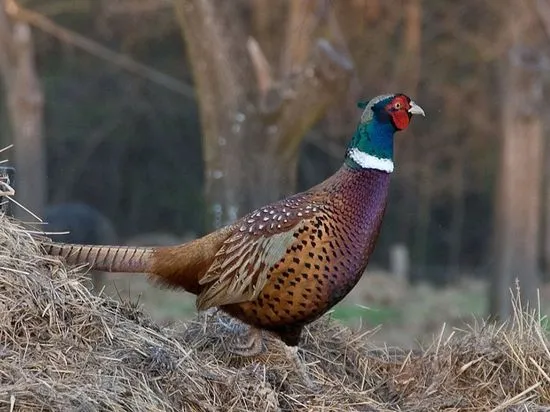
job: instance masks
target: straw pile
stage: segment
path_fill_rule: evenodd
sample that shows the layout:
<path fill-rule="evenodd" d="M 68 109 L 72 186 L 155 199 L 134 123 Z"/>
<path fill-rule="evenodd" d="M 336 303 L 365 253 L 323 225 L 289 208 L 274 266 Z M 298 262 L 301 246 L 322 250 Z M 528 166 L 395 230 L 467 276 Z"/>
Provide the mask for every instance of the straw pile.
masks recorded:
<path fill-rule="evenodd" d="M 270 341 L 267 355 L 246 360 L 223 350 L 228 339 L 227 319 L 213 312 L 203 314 L 190 323 L 163 329 L 138 310 L 91 294 L 86 287 L 82 273 L 69 271 L 56 260 L 42 256 L 30 233 L 0 216 L 0 410 L 111 411 L 280 411 L 302 410 L 319 411 L 369 411 L 548 410 L 536 405 L 550 404 L 550 355 L 547 337 L 534 317 L 519 314 L 509 327 L 478 326 L 474 330 L 456 333 L 445 342 L 436 340 L 433 347 L 415 354 L 369 347 L 369 335 L 350 331 L 325 317 L 308 328 L 301 346 L 309 376 L 318 386 L 317 390 L 307 389 L 275 341 Z"/>

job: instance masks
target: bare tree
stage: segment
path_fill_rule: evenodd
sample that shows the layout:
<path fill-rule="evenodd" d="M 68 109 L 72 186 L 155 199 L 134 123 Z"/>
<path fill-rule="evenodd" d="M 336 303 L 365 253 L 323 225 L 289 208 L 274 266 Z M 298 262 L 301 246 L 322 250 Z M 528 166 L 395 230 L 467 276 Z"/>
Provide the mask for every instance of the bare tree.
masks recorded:
<path fill-rule="evenodd" d="M 174 4 L 183 31 L 194 76 L 200 106 L 206 179 L 206 198 L 211 211 L 211 226 L 218 227 L 229 222 L 254 207 L 289 194 L 295 190 L 298 150 L 302 137 L 323 115 L 332 101 L 346 92 L 353 67 L 342 42 L 334 47 L 327 38 L 315 35 L 325 29 L 325 33 L 336 29 L 335 20 L 330 8 L 321 0 L 289 1 L 282 47 L 279 43 L 279 69 L 268 61 L 260 44 L 247 32 L 241 3 L 211 0 L 176 0 Z M 257 16 L 257 25 L 269 28 L 269 14 Z M 266 13 L 267 4 L 258 0 L 252 9 L 256 13 Z M 275 55 L 272 43 L 268 53 Z"/>
<path fill-rule="evenodd" d="M 15 165 L 17 169 L 17 194 L 18 200 L 35 213 L 41 215 L 46 199 L 46 174 L 43 135 L 43 93 L 35 70 L 33 42 L 30 27 L 25 23 L 11 20 L 8 12 L 18 6 L 11 0 L 0 0 L 0 70 L 6 91 L 7 103 L 13 142 L 15 146 Z M 22 213 L 21 209 L 16 209 L 16 215 Z"/>
<path fill-rule="evenodd" d="M 538 286 L 538 267 L 541 207 L 541 198 L 544 146 L 542 120 L 543 99 L 541 70 L 545 61 L 539 49 L 541 36 L 535 13 L 521 1 L 511 1 L 507 28 L 510 36 L 510 48 L 503 65 L 502 88 L 502 145 L 499 186 L 495 204 L 497 216 L 495 241 L 496 263 L 492 281 L 490 312 L 499 318 L 507 319 L 512 310 L 511 306 L 510 291 L 516 279 L 519 279 L 522 292 L 522 301 L 532 307 L 536 302 L 536 290 Z"/>
<path fill-rule="evenodd" d="M 544 179 L 544 196 L 542 213 L 543 219 L 543 228 L 544 232 L 542 238 L 543 243 L 542 252 L 542 258 L 544 281 L 550 281 L 550 162 L 545 162 Z M 547 41 L 550 39 L 550 0 L 537 0 L 533 2 L 535 9 L 544 29 Z M 550 153 L 550 142 L 546 138 L 545 151 L 546 158 Z M 543 125 L 546 133 L 550 132 L 550 124 L 547 120 Z M 549 67 L 543 67 L 548 71 Z"/>

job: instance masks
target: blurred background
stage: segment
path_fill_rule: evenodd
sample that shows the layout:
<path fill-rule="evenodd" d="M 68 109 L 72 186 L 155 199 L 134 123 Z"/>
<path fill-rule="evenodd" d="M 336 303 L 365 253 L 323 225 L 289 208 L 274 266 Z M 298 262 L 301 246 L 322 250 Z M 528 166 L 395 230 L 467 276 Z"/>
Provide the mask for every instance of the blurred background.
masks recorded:
<path fill-rule="evenodd" d="M 72 231 L 58 240 L 143 245 L 179 243 L 202 235 L 266 203 L 314 185 L 332 174 L 342 164 L 345 148 L 361 114 L 355 103 L 386 92 L 405 92 L 425 109 L 427 118 L 415 118 L 409 130 L 396 136 L 396 168 L 382 233 L 368 271 L 352 294 L 334 310 L 336 318 L 368 329 L 382 325 L 374 339 L 407 346 L 439 333 L 443 324 L 459 327 L 490 314 L 503 320 L 510 312 L 510 291 L 519 279 L 523 301 L 545 309 L 550 299 L 550 185 L 548 98 L 547 87 L 550 71 L 550 0 L 392 0 L 55 0 L 0 0 L 0 148 L 13 143 L 15 148 L 3 153 L 16 168 L 17 200 L 51 223 L 43 229 Z M 141 303 L 157 318 L 166 321 L 193 316 L 194 302 L 190 295 L 156 289 L 143 278 L 107 274 L 100 282 L 111 296 Z M 15 215 L 29 223 L 37 220 L 18 207 Z"/>

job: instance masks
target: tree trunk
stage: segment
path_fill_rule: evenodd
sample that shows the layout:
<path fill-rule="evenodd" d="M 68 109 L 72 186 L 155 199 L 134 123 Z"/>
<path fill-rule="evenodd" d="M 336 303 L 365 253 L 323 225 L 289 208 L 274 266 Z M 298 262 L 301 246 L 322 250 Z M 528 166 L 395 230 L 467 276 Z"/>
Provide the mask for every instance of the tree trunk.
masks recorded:
<path fill-rule="evenodd" d="M 543 217 L 543 238 L 541 262 L 542 264 L 542 273 L 543 277 L 541 281 L 546 282 L 550 282 L 550 162 L 546 161 L 544 164 L 544 189 L 543 191 L 544 195 L 542 215 Z M 550 2 L 547 0 L 539 0 L 534 3 L 539 18 L 543 25 L 546 34 L 546 38 L 550 37 Z M 546 137 L 550 132 L 550 123 L 546 118 L 543 124 L 544 130 L 543 132 Z M 550 153 L 550 140 L 546 138 L 545 145 L 545 157 L 547 160 Z"/>
<path fill-rule="evenodd" d="M 422 27 L 423 12 L 422 0 L 408 0 L 403 9 L 403 30 L 400 47 L 401 51 L 398 55 L 394 76 L 394 88 L 408 94 L 410 96 L 417 96 L 418 87 L 420 79 Z M 411 179 L 403 185 L 401 192 L 402 199 L 397 206 L 400 232 L 397 236 L 400 242 L 407 244 L 413 241 L 412 250 L 417 263 L 424 266 L 425 260 L 425 250 L 424 245 L 427 227 L 428 227 L 431 203 L 429 198 L 421 196 L 419 209 L 423 223 L 415 227 L 411 218 L 411 210 L 415 210 L 415 202 L 419 199 L 417 193 L 424 193 L 427 197 L 432 195 L 425 192 L 430 190 L 425 186 L 430 183 L 423 179 L 429 175 L 429 171 L 424 170 L 416 179 Z M 400 165 L 400 169 L 404 169 L 406 165 L 416 165 L 419 151 L 417 139 L 403 139 L 396 148 L 396 158 Z M 419 235 L 425 237 L 419 245 Z"/>
<path fill-rule="evenodd" d="M 395 65 L 397 72 L 395 77 L 399 87 L 402 91 L 410 96 L 416 96 L 420 78 L 421 56 L 422 20 L 422 0 L 407 0 L 404 6 L 404 27 L 401 44 L 401 52 L 397 57 L 400 64 Z"/>
<path fill-rule="evenodd" d="M 550 282 L 550 162 L 546 161 L 544 164 L 545 169 L 544 172 L 544 194 L 543 209 L 542 213 L 543 217 L 543 229 L 544 231 L 543 235 L 542 256 L 542 277 L 541 282 Z M 545 139 L 545 158 L 548 159 L 550 155 L 550 139 Z M 545 124 L 544 136 L 548 136 L 550 132 L 550 125 L 547 120 Z"/>
<path fill-rule="evenodd" d="M 434 195 L 433 190 L 434 177 L 433 167 L 428 156 L 427 156 L 424 161 L 419 180 L 418 199 L 419 203 L 414 234 L 414 244 L 413 253 L 416 263 L 423 272 L 425 271 L 428 259 L 427 255 L 430 226 L 432 203 Z"/>
<path fill-rule="evenodd" d="M 16 196 L 19 202 L 36 214 L 42 215 L 46 199 L 46 177 L 45 152 L 43 138 L 43 95 L 37 75 L 34 63 L 34 52 L 31 31 L 27 24 L 19 22 L 11 23 L 6 11 L 9 2 L 5 0 L 0 0 L 0 68 L 7 95 L 7 103 L 13 142 L 15 149 L 15 166 L 17 170 Z M 29 218 L 24 210 L 16 207 L 15 216 Z"/>
<path fill-rule="evenodd" d="M 347 55 L 336 51 L 326 39 L 316 39 L 311 35 L 304 39 L 296 28 L 289 25 L 284 47 L 289 53 L 281 53 L 280 79 L 275 82 L 272 66 L 267 60 L 259 44 L 245 33 L 242 12 L 234 2 L 210 0 L 178 0 L 174 3 L 187 46 L 187 50 L 193 71 L 199 103 L 203 136 L 203 152 L 205 164 L 205 195 L 210 214 L 209 228 L 213 229 L 229 223 L 254 208 L 294 192 L 299 144 L 303 136 L 322 116 L 334 97 L 346 91 L 353 66 Z M 311 11 L 317 6 L 318 0 L 303 0 L 302 7 L 290 7 L 289 22 L 308 21 L 308 26 L 319 29 L 323 15 Z"/>
<path fill-rule="evenodd" d="M 453 161 L 452 172 L 452 214 L 450 226 L 450 235 L 449 266 L 452 272 L 452 281 L 458 280 L 461 273 L 460 268 L 460 260 L 462 248 L 462 236 L 464 220 L 465 198 L 465 181 L 464 177 L 465 161 L 465 146 L 459 142 L 457 146 Z"/>
<path fill-rule="evenodd" d="M 495 237 L 496 253 L 496 263 L 490 290 L 490 313 L 500 319 L 507 319 L 512 312 L 510 288 L 515 289 L 514 283 L 518 278 L 521 289 L 522 304 L 532 307 L 537 304 L 536 293 L 538 285 L 538 268 L 543 161 L 543 150 L 544 146 L 541 110 L 544 106 L 542 99 L 542 83 L 541 74 L 535 63 L 541 59 L 536 49 L 524 47 L 522 43 L 524 33 L 515 33 L 514 44 L 510 51 L 504 70 L 503 82 L 502 115 L 503 142 L 501 158 L 500 181 L 496 201 L 497 217 Z"/>

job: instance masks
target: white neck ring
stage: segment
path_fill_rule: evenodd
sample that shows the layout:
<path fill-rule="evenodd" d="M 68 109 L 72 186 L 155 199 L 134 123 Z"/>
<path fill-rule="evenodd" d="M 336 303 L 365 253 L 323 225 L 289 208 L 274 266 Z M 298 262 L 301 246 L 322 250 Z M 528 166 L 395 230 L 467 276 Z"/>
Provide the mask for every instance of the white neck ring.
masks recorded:
<path fill-rule="evenodd" d="M 394 169 L 394 164 L 392 160 L 387 158 L 380 158 L 367 153 L 363 152 L 357 148 L 352 148 L 349 152 L 349 157 L 353 160 L 360 166 L 367 169 L 375 169 L 389 173 L 392 173 Z"/>

